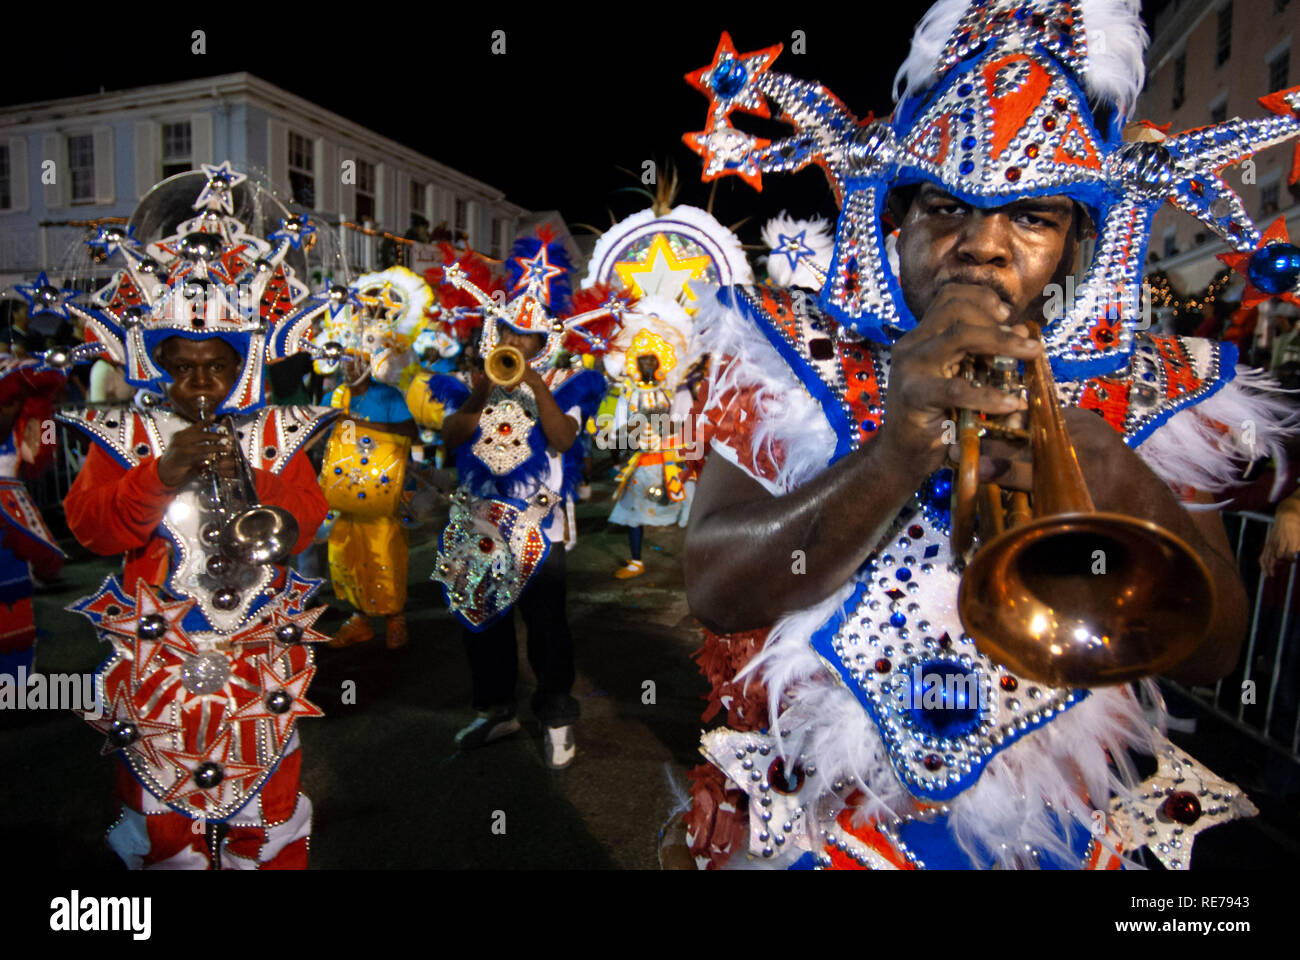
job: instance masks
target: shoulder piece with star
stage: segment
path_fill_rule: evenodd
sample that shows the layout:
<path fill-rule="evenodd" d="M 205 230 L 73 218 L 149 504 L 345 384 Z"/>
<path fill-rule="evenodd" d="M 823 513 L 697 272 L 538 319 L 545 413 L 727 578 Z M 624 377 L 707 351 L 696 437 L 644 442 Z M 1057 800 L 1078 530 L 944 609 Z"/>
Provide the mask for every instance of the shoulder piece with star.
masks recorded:
<path fill-rule="evenodd" d="M 241 429 L 241 443 L 249 464 L 278 475 L 287 465 L 291 459 L 315 433 L 332 422 L 339 414 L 339 410 L 327 407 L 293 405 L 266 407 L 248 419 L 254 430 L 249 434 L 246 426 Z"/>
<path fill-rule="evenodd" d="M 153 412 L 126 405 L 116 406 L 72 408 L 59 411 L 56 415 L 57 420 L 80 431 L 114 458 L 120 465 L 129 470 L 137 466 L 144 459 L 161 455 L 164 444 L 153 422 Z"/>

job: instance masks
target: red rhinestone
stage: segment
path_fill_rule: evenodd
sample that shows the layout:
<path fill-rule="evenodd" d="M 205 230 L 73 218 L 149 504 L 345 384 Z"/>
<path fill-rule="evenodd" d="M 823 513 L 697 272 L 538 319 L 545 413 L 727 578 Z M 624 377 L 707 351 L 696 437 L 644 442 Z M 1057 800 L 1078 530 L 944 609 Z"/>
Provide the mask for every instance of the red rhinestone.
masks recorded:
<path fill-rule="evenodd" d="M 999 682 L 1002 689 L 1009 692 L 1015 691 L 1018 686 L 1018 682 L 1015 677 L 1007 675 L 1002 677 Z"/>
<path fill-rule="evenodd" d="M 936 771 L 943 766 L 943 759 L 936 754 L 928 754 L 923 758 L 923 763 L 926 768 L 931 771 Z"/>
<path fill-rule="evenodd" d="M 939 646 L 945 649 L 951 646 L 951 639 L 948 633 L 944 632 L 938 639 Z"/>
<path fill-rule="evenodd" d="M 1185 826 L 1189 826 L 1195 823 L 1202 815 L 1201 804 L 1195 795 L 1186 791 L 1178 791 L 1170 795 L 1164 802 L 1161 808 L 1163 813 L 1171 820 Z"/>
<path fill-rule="evenodd" d="M 484 553 L 490 553 L 494 548 L 494 543 L 492 539 L 488 537 L 482 537 L 479 541 L 479 548 Z"/>
<path fill-rule="evenodd" d="M 502 423 L 498 425 L 498 432 L 502 434 L 507 435 L 511 433 L 511 425 L 508 423 Z"/>
<path fill-rule="evenodd" d="M 891 661 L 886 658 L 880 658 L 875 661 L 874 668 L 877 673 L 886 673 L 890 671 L 892 667 Z"/>
<path fill-rule="evenodd" d="M 1065 110 L 1068 105 L 1067 99 L 1058 96 L 1053 101 L 1053 106 L 1058 110 Z"/>
<path fill-rule="evenodd" d="M 1040 152 L 1040 148 L 1038 144 L 1031 144 L 1026 147 L 1025 153 L 1027 157 L 1031 159 L 1036 158 Z"/>
<path fill-rule="evenodd" d="M 1043 130 L 1051 131 L 1056 128 L 1057 122 L 1054 117 L 1046 117 L 1043 122 Z"/>
<path fill-rule="evenodd" d="M 914 524 L 908 528 L 908 536 L 914 539 L 919 538 L 925 533 L 923 529 L 920 525 Z"/>
<path fill-rule="evenodd" d="M 1009 167 L 1005 174 L 1007 180 L 1014 182 L 1018 181 L 1021 176 L 1021 170 L 1017 167 Z"/>
<path fill-rule="evenodd" d="M 1192 192 L 1199 196 L 1204 194 L 1204 185 L 1198 181 L 1194 180 L 1190 184 L 1190 188 Z"/>

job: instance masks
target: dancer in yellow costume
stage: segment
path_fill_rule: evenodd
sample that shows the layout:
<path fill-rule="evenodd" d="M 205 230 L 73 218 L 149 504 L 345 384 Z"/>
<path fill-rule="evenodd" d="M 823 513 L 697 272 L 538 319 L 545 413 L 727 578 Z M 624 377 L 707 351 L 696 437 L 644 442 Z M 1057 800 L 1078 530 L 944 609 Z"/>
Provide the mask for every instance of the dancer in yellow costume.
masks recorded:
<path fill-rule="evenodd" d="M 336 314 L 327 321 L 319 339 L 339 343 L 341 384 L 328 397 L 328 403 L 344 412 L 330 438 L 320 479 L 334 518 L 328 542 L 330 572 L 336 596 L 356 607 L 357 612 L 345 622 L 329 645 L 336 649 L 369 640 L 375 635 L 371 619 L 379 615 L 386 619 L 386 645 L 393 650 L 408 643 L 405 616 L 408 540 L 398 514 L 411 444 L 419 441 L 418 430 L 401 392 L 393 386 L 413 359 L 410 334 L 431 298 L 431 291 L 419 277 L 402 267 L 360 277 L 348 289 Z"/>

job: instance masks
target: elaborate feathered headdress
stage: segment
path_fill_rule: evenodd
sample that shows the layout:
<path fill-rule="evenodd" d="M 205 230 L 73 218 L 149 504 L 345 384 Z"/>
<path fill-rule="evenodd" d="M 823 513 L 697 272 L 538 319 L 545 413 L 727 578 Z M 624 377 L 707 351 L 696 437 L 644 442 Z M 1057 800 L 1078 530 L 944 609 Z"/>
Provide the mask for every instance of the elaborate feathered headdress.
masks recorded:
<path fill-rule="evenodd" d="M 762 230 L 762 239 L 771 252 L 767 258 L 767 272 L 772 282 L 780 286 L 797 286 L 819 291 L 824 285 L 833 253 L 834 241 L 827 221 L 819 217 L 811 220 L 793 220 L 783 210 L 780 215 L 769 220 Z"/>
<path fill-rule="evenodd" d="M 397 384 L 403 370 L 415 359 L 412 349 L 417 329 L 433 299 L 432 291 L 422 278 L 405 267 L 395 266 L 383 271 L 361 275 L 348 286 L 342 309 L 325 316 L 314 342 L 323 351 L 327 343 L 338 343 L 344 352 L 369 359 L 371 377 L 384 383 Z M 316 361 L 317 372 L 328 374 L 337 368 L 338 360 L 323 358 Z"/>
<path fill-rule="evenodd" d="M 207 179 L 192 207 L 200 213 L 180 225 L 176 234 L 153 243 L 141 244 L 130 229 L 103 227 L 89 244 L 108 255 L 121 254 L 125 266 L 84 305 L 68 299 L 66 309 L 84 319 L 86 340 L 123 367 L 129 384 L 159 390 L 171 379 L 155 362 L 155 352 L 164 340 L 177 336 L 192 339 L 220 338 L 232 346 L 242 358 L 240 377 L 216 413 L 249 413 L 264 405 L 264 364 L 312 347 L 309 341 L 313 320 L 333 303 L 329 297 L 307 297 L 308 290 L 284 261 L 289 249 L 300 248 L 315 229 L 305 216 L 281 219 L 278 228 L 264 240 L 249 233 L 233 213 L 232 188 L 247 178 L 226 164 L 202 166 Z"/>
<path fill-rule="evenodd" d="M 1066 312 L 1044 331 L 1049 355 L 1059 375 L 1076 378 L 1112 371 L 1126 362 L 1139 319 L 1141 274 L 1154 213 L 1166 200 L 1197 217 L 1235 250 L 1250 253 L 1261 281 L 1290 289 L 1300 280 L 1300 251 L 1267 245 L 1219 171 L 1259 150 L 1300 135 L 1300 86 L 1260 98 L 1273 117 L 1228 122 L 1191 130 L 1158 143 L 1123 141 L 1124 122 L 1142 86 L 1145 36 L 1135 0 L 942 0 L 923 18 L 898 81 L 901 99 L 889 121 L 860 122 L 823 86 L 770 71 L 781 46 L 738 55 L 725 33 L 711 64 L 686 76 L 711 102 L 706 128 L 684 138 L 704 159 L 704 179 L 735 173 L 761 189 L 761 173 L 793 171 L 814 163 L 824 168 L 841 204 L 834 256 L 820 302 L 838 321 L 868 337 L 888 343 L 916 325 L 886 254 L 882 220 L 887 194 L 896 187 L 928 181 L 977 208 L 997 207 L 1031 195 L 1066 195 L 1084 205 L 1098 227 L 1096 254 Z M 729 123 L 735 109 L 767 116 L 769 98 L 796 132 L 774 142 L 748 135 Z"/>
<path fill-rule="evenodd" d="M 545 346 L 529 362 L 532 367 L 539 370 L 550 364 L 561 345 L 567 331 L 580 329 L 589 323 L 611 316 L 619 316 L 626 307 L 629 298 L 616 296 L 594 309 L 563 316 L 571 307 L 569 279 L 570 264 L 562 247 L 544 227 L 536 236 L 517 241 L 507 262 L 509 294 L 503 306 L 470 279 L 465 271 L 456 262 L 443 266 L 441 281 L 471 295 L 483 309 L 484 320 L 480 342 L 480 353 L 484 356 L 496 347 L 499 340 L 497 322 L 504 323 L 520 333 L 546 335 Z"/>

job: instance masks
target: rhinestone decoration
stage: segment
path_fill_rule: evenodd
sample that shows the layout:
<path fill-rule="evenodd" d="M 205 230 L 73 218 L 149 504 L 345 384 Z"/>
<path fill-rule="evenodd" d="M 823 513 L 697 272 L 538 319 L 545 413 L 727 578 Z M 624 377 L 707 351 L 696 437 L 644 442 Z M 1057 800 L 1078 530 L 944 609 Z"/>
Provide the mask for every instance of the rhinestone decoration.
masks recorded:
<path fill-rule="evenodd" d="M 508 392 L 499 387 L 493 390 L 479 420 L 479 435 L 472 448 L 473 455 L 485 464 L 495 475 L 500 476 L 510 473 L 534 455 L 529 436 L 537 423 L 536 401 L 525 384 L 522 389 Z"/>
<path fill-rule="evenodd" d="M 453 494 L 448 523 L 441 536 L 431 579 L 443 585 L 450 610 L 472 630 L 480 630 L 510 609 L 551 548 L 543 529 L 559 497 L 543 485 L 526 503 L 498 498 L 477 498 L 464 485 Z"/>
<path fill-rule="evenodd" d="M 723 728 L 704 734 L 699 751 L 738 787 L 749 795 L 750 855 L 767 860 L 790 849 L 812 850 L 814 846 L 808 831 L 802 796 L 808 773 L 800 764 L 792 764 L 792 770 L 800 771 L 796 776 L 774 783 L 768 778 L 774 764 L 779 766 L 774 739 L 762 733 L 743 733 Z"/>
<path fill-rule="evenodd" d="M 1202 830 L 1230 820 L 1258 815 L 1258 810 L 1237 786 L 1219 777 L 1166 739 L 1159 738 L 1157 744 L 1158 772 L 1141 784 L 1131 802 L 1119 797 L 1112 798 L 1110 805 L 1111 816 L 1127 847 L 1146 846 L 1167 869 L 1187 869 L 1195 836 Z"/>

